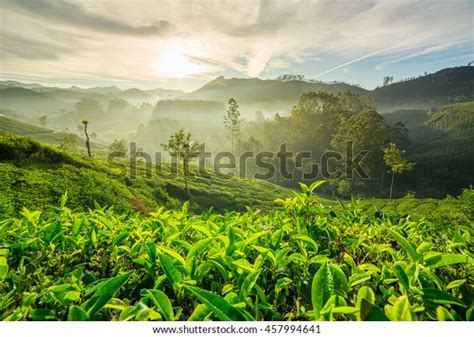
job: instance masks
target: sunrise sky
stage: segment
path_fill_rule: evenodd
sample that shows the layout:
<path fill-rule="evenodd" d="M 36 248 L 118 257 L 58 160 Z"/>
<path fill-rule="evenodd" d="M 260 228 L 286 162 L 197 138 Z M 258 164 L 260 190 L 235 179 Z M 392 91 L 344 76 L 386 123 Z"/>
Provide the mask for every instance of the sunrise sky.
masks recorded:
<path fill-rule="evenodd" d="M 265 1 L 249 0 L 219 1 L 165 0 L 105 1 L 84 0 L 78 1 L 40 0 L 0 0 L 0 78 L 60 86 L 78 85 L 82 87 L 115 85 L 121 87 L 195 89 L 217 76 L 274 78 L 280 74 L 293 73 L 324 81 L 341 80 L 372 88 L 381 84 L 383 75 L 392 75 L 395 80 L 438 70 L 447 67 L 467 64 L 474 59 L 474 1 L 449 0 L 437 1 L 327 1 Z"/>

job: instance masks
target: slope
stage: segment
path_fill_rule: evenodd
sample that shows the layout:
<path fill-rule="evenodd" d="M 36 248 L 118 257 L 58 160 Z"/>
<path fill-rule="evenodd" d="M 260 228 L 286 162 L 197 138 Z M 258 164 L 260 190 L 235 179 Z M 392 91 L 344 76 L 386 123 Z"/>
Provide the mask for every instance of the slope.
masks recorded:
<path fill-rule="evenodd" d="M 131 209 L 139 210 L 146 213 L 162 204 L 172 208 L 179 207 L 180 203 L 186 200 L 192 201 L 193 211 L 203 211 L 213 207 L 216 211 L 235 210 L 244 210 L 247 205 L 263 209 L 275 208 L 274 199 L 290 195 L 289 190 L 266 182 L 241 179 L 223 179 L 208 171 L 206 176 L 191 179 L 189 183 L 189 195 L 185 190 L 183 176 L 173 176 L 168 166 L 164 165 L 150 177 L 146 176 L 142 163 L 137 165 L 138 176 L 133 180 L 130 175 L 130 166 L 125 162 L 112 164 L 103 160 L 86 158 L 51 147 L 29 139 L 0 131 L 0 214 L 4 217 L 19 213 L 23 207 L 46 208 L 58 204 L 62 194 L 68 193 L 71 208 L 84 209 L 94 207 L 95 203 L 112 206 L 119 211 L 125 211 Z"/>

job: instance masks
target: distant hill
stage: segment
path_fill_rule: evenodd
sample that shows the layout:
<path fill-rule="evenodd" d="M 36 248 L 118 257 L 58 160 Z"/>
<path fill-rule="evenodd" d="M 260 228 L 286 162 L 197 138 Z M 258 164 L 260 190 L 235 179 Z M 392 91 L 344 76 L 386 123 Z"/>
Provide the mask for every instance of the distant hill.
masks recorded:
<path fill-rule="evenodd" d="M 426 191 L 426 195 L 437 196 L 442 196 L 446 193 L 458 194 L 462 188 L 474 184 L 474 174 L 472 169 L 474 165 L 474 102 L 467 102 L 438 107 L 429 111 L 417 110 L 400 111 L 383 115 L 388 124 L 392 125 L 399 121 L 407 126 L 412 144 L 408 150 L 408 156 L 411 161 L 416 162 L 414 170 L 410 175 L 413 190 Z"/>
<path fill-rule="evenodd" d="M 155 119 L 173 119 L 199 122 L 200 121 L 208 123 L 213 121 L 220 123 L 222 122 L 222 115 L 226 108 L 223 102 L 196 100 L 159 100 L 154 109 L 152 117 Z"/>
<path fill-rule="evenodd" d="M 226 102 L 231 98 L 236 99 L 239 104 L 245 108 L 250 106 L 254 109 L 263 109 L 268 111 L 277 110 L 276 112 L 283 110 L 289 110 L 298 100 L 303 93 L 311 91 L 326 91 L 330 93 L 335 93 L 343 91 L 350 91 L 364 96 L 368 96 L 368 91 L 360 87 L 343 83 L 328 84 L 324 83 L 313 83 L 302 81 L 294 81 L 264 80 L 256 78 L 244 79 L 246 78 L 236 78 L 226 79 L 220 76 L 197 90 L 183 96 L 182 98 L 189 99 L 206 100 Z"/>
<path fill-rule="evenodd" d="M 15 81 L 0 81 L 0 105 L 4 108 L 35 113 L 39 111 L 44 114 L 70 108 L 83 97 L 93 98 L 105 105 L 111 98 L 121 98 L 135 104 L 146 102 L 154 104 L 159 100 L 170 100 L 174 99 L 185 100 L 212 101 L 226 103 L 231 97 L 235 98 L 241 107 L 241 112 L 248 117 L 252 117 L 256 110 L 263 110 L 268 116 L 277 113 L 287 113 L 298 100 L 303 93 L 311 91 L 323 91 L 334 94 L 339 92 L 348 91 L 355 93 L 372 100 L 376 103 L 379 112 L 384 113 L 399 110 L 416 110 L 423 109 L 427 110 L 437 106 L 474 100 L 474 67 L 470 66 L 443 69 L 435 73 L 395 83 L 372 90 L 367 90 L 358 86 L 340 82 L 331 83 L 313 82 L 298 80 L 285 81 L 277 80 L 264 80 L 256 78 L 233 78 L 227 79 L 222 76 L 216 78 L 195 91 L 188 93 L 182 91 L 159 88 L 147 90 L 132 88 L 124 90 L 114 86 L 105 87 L 81 88 L 74 86 L 67 88 L 44 87 L 38 84 L 26 84 Z"/>
<path fill-rule="evenodd" d="M 441 70 L 435 73 L 377 88 L 370 93 L 376 102 L 380 112 L 402 109 L 424 109 L 457 102 L 469 101 L 474 100 L 474 67 L 470 66 L 463 66 L 461 67 L 449 68 Z"/>

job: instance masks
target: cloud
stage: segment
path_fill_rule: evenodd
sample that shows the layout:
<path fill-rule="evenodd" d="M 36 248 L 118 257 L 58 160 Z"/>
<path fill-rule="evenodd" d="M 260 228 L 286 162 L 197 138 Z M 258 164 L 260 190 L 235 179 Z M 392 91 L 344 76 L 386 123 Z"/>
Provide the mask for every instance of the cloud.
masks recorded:
<path fill-rule="evenodd" d="M 19 35 L 2 34 L 0 37 L 0 58 L 20 58 L 28 60 L 58 60 L 60 55 L 71 50 L 65 47 L 59 46 L 46 42 L 37 41 L 32 39 L 23 37 Z"/>
<path fill-rule="evenodd" d="M 36 16 L 39 16 L 45 19 L 57 21 L 70 25 L 76 25 L 88 29 L 97 30 L 110 33 L 119 34 L 142 35 L 160 35 L 166 32 L 170 26 L 169 22 L 165 20 L 160 20 L 147 25 L 141 25 L 133 26 L 121 21 L 113 20 L 103 16 L 88 12 L 82 7 L 74 2 L 67 2 L 55 0 L 37 0 L 33 1 L 27 0 L 5 0 L 4 5 L 8 6 L 10 9 L 24 11 Z"/>
<path fill-rule="evenodd" d="M 359 63 L 370 63 L 370 68 L 389 68 L 399 63 L 455 48 L 457 43 L 462 44 L 466 55 L 466 40 L 472 42 L 472 6 L 468 0 L 447 1 L 443 0 L 370 0 L 354 2 L 344 1 L 257 1 L 220 1 L 210 0 L 188 1 L 162 0 L 118 1 L 2 0 L 2 18 L 2 55 L 8 55 L 8 60 L 2 60 L 2 73 L 23 75 L 54 76 L 95 80 L 106 77 L 112 80 L 179 86 L 185 82 L 169 77 L 156 63 L 163 59 L 174 60 L 168 55 L 175 55 L 191 69 L 201 69 L 200 74 L 193 73 L 191 83 L 202 83 L 208 79 L 223 74 L 254 77 L 274 77 L 280 73 L 304 73 L 308 79 L 317 75 L 330 79 L 334 70 L 349 67 L 357 75 Z"/>

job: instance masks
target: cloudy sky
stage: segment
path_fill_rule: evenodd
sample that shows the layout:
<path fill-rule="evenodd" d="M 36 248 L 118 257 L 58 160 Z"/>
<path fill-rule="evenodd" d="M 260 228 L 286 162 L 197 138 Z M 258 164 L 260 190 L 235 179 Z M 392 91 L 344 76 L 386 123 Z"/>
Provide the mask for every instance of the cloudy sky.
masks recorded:
<path fill-rule="evenodd" d="M 395 80 L 438 70 L 447 67 L 467 64 L 474 59 L 474 0 L 430 0 L 426 1 L 382 0 L 352 1 L 232 0 L 129 0 L 0 0 L 0 78 L 62 86 L 77 85 L 84 87 L 114 85 L 124 88 L 133 87 L 146 88 L 163 87 L 193 90 L 217 76 L 273 78 L 283 73 L 296 73 L 324 81 L 341 80 L 372 88 L 380 84 L 384 75 L 392 75 Z"/>

